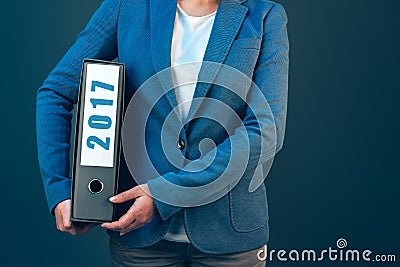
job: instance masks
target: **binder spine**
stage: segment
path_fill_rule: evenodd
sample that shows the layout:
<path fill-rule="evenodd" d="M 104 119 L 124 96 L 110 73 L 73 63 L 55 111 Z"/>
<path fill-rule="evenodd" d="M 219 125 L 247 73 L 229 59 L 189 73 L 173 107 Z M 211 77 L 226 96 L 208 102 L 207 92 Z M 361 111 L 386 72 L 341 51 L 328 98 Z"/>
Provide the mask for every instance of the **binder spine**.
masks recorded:
<path fill-rule="evenodd" d="M 120 63 L 86 59 L 83 63 L 77 112 L 72 171 L 72 195 L 71 220 L 83 222 L 108 222 L 114 220 L 115 205 L 108 201 L 109 197 L 116 194 L 117 190 L 121 145 L 120 129 L 122 124 L 125 72 L 125 66 Z"/>

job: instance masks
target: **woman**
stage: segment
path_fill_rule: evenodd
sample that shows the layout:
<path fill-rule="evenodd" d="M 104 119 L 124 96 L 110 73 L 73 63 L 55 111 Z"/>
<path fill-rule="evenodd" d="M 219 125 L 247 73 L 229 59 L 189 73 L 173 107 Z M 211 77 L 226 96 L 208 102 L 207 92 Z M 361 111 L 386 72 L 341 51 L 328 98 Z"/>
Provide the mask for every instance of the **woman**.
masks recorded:
<path fill-rule="evenodd" d="M 121 193 L 109 200 L 114 203 L 128 203 L 130 207 L 118 221 L 100 225 L 108 230 L 111 237 L 111 253 L 113 266 L 266 266 L 259 255 L 268 240 L 268 215 L 265 186 L 262 182 L 250 191 L 254 177 L 263 179 L 266 174 L 261 167 L 270 159 L 263 156 L 261 141 L 270 137 L 267 128 L 256 116 L 258 111 L 265 118 L 269 107 L 273 117 L 275 138 L 274 153 L 282 147 L 285 124 L 288 80 L 288 43 L 286 27 L 286 15 L 281 5 L 269 1 L 247 0 L 182 0 L 176 1 L 154 0 L 105 0 L 70 49 L 47 78 L 37 94 L 37 133 L 40 165 L 50 210 L 55 214 L 57 227 L 61 231 L 77 234 L 86 233 L 93 225 L 77 225 L 70 221 L 71 180 L 68 175 L 72 109 L 77 100 L 82 61 L 86 58 L 106 60 L 117 59 L 126 65 L 126 104 L 150 76 L 172 67 L 173 90 L 163 95 L 148 117 L 145 140 L 148 155 L 161 176 L 138 182 L 133 179 L 124 158 L 121 162 L 119 188 Z M 248 142 L 247 165 L 236 170 L 240 175 L 210 194 L 206 201 L 191 205 L 190 195 L 180 195 L 180 191 L 166 190 L 165 180 L 182 187 L 191 188 L 205 185 L 217 180 L 233 159 L 228 156 L 237 148 L 245 147 L 239 128 L 244 129 Z M 163 145 L 160 139 L 165 121 L 174 109 L 181 123 L 167 125 L 177 133 L 177 137 L 168 139 L 170 150 L 186 158 L 182 166 L 176 166 L 163 156 Z M 235 115 L 223 114 L 228 121 L 237 115 L 242 122 L 231 132 L 212 120 L 195 114 L 216 110 L 212 101 L 208 103 L 204 98 L 222 101 Z M 238 91 L 226 89 L 218 81 L 223 72 L 220 65 L 229 66 L 255 83 L 244 91 L 243 97 L 238 97 Z M 197 172 L 191 172 L 185 167 L 202 165 L 211 154 L 213 159 L 211 164 Z M 182 204 L 165 201 L 167 195 L 173 195 L 178 199 L 185 199 Z M 203 139 L 212 139 L 214 146 L 201 150 Z M 270 107 L 257 105 L 260 96 L 268 101 Z M 223 82 L 240 80 L 232 73 Z M 180 68 L 184 63 L 203 62 Z M 257 90 L 261 93 L 258 97 L 251 97 Z M 160 87 L 169 82 L 161 79 Z"/>

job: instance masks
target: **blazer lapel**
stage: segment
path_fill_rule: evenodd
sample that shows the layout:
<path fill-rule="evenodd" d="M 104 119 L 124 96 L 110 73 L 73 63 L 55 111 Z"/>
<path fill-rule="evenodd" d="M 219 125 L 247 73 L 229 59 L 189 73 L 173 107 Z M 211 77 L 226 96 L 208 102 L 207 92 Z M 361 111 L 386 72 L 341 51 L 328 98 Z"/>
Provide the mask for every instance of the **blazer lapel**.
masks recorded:
<path fill-rule="evenodd" d="M 223 63 L 234 40 L 241 26 L 248 9 L 242 3 L 247 0 L 220 0 L 213 27 L 205 53 L 202 61 L 207 61 L 219 63 Z M 176 10 L 177 0 L 151 0 L 150 3 L 151 44 L 152 56 L 155 69 L 157 73 L 171 67 L 171 46 Z M 177 106 L 176 96 L 174 90 L 170 90 L 174 87 L 171 72 L 167 75 L 163 75 L 159 80 L 168 100 L 173 109 Z M 205 80 L 212 81 L 218 73 L 219 68 L 211 69 L 206 69 L 202 66 L 199 73 L 199 80 Z M 210 83 L 197 83 L 193 98 L 200 98 L 205 97 L 211 85 Z M 201 105 L 201 101 L 194 101 L 190 108 L 187 121 L 191 119 Z"/>
<path fill-rule="evenodd" d="M 171 46 L 174 24 L 177 5 L 177 0 L 150 0 L 150 7 L 151 43 L 152 59 L 157 74 L 171 66 Z M 176 108 L 177 104 L 175 93 L 173 89 L 172 73 L 164 71 L 162 77 L 158 77 L 162 88 L 166 94 L 168 101 L 172 108 Z"/>
<path fill-rule="evenodd" d="M 203 59 L 204 62 L 210 62 L 223 63 L 247 13 L 248 8 L 241 4 L 247 0 L 221 0 L 216 15 L 213 27 Z M 199 81 L 205 80 L 209 81 L 213 81 L 220 68 L 216 67 L 217 68 L 202 65 L 199 74 Z M 199 82 L 196 86 L 193 98 L 201 98 L 205 97 L 212 83 L 203 83 Z M 188 113 L 187 121 L 190 121 L 201 105 L 201 100 L 199 101 L 193 101 Z"/>

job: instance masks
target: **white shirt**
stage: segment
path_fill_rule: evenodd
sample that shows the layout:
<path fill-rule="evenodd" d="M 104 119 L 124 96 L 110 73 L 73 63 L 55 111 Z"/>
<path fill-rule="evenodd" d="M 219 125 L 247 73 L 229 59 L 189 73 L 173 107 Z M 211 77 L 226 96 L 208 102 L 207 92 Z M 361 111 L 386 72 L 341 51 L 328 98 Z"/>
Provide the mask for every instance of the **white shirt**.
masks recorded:
<path fill-rule="evenodd" d="M 187 14 L 178 5 L 175 19 L 171 51 L 171 62 L 173 79 L 175 87 L 175 93 L 182 122 L 185 122 L 188 114 L 195 89 L 198 75 L 211 32 L 216 12 L 200 17 L 194 17 Z M 169 230 L 164 237 L 164 239 L 180 242 L 189 242 L 184 226 L 182 211 L 173 216 L 171 222 Z M 173 68 L 186 63 L 194 63 L 180 68 Z"/>
<path fill-rule="evenodd" d="M 200 17 L 194 17 L 187 14 L 178 6 L 176 14 L 172 40 L 171 59 L 171 63 L 172 67 L 187 63 L 194 63 L 181 68 L 173 68 L 172 74 L 175 87 L 175 92 L 178 105 L 181 104 L 179 107 L 180 115 L 184 123 L 188 114 L 192 98 L 194 93 L 198 75 L 212 28 L 216 12 Z"/>

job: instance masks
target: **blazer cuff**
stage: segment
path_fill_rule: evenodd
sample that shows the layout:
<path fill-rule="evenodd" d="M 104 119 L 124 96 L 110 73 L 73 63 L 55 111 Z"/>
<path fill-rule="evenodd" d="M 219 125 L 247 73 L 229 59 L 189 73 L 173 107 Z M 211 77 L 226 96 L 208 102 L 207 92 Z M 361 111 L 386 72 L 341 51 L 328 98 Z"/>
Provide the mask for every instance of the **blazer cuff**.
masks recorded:
<path fill-rule="evenodd" d="M 57 205 L 61 202 L 63 201 L 71 198 L 71 183 L 72 185 L 71 179 L 66 179 L 64 180 L 52 185 L 51 190 L 51 192 L 48 192 L 47 197 L 48 207 L 51 214 L 54 215 L 54 210 Z"/>
<path fill-rule="evenodd" d="M 179 207 L 168 204 L 162 201 L 155 197 L 153 197 L 155 204 L 156 207 L 162 219 L 162 220 L 166 220 L 176 213 L 183 208 Z M 157 177 L 159 178 L 152 179 L 147 182 L 148 186 L 149 189 L 152 196 L 161 196 L 166 193 L 164 187 L 163 189 L 163 184 L 162 177 Z"/>

